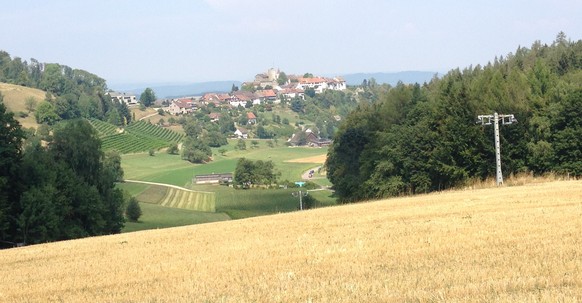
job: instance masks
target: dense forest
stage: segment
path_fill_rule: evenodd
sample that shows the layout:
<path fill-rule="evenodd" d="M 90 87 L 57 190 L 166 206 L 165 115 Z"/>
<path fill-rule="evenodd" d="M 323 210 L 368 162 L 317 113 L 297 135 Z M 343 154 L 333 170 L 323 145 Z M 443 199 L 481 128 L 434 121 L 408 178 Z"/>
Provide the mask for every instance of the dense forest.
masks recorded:
<path fill-rule="evenodd" d="M 501 114 L 514 114 L 519 123 L 500 126 L 502 169 L 504 174 L 531 173 L 538 175 L 550 172 L 572 176 L 582 176 L 582 41 L 571 42 L 564 33 L 559 33 L 551 46 L 536 41 L 530 48 L 518 47 L 516 51 L 487 64 L 452 70 L 442 77 L 433 79 L 430 83 L 410 85 L 400 83 L 394 87 L 381 86 L 376 89 L 366 87 L 366 93 L 377 96 L 377 101 L 363 102 L 350 114 L 337 132 L 326 163 L 329 178 L 341 202 L 350 202 L 406 194 L 423 193 L 460 186 L 471 180 L 488 178 L 495 175 L 495 151 L 493 141 L 493 127 L 475 123 L 478 115 Z"/>

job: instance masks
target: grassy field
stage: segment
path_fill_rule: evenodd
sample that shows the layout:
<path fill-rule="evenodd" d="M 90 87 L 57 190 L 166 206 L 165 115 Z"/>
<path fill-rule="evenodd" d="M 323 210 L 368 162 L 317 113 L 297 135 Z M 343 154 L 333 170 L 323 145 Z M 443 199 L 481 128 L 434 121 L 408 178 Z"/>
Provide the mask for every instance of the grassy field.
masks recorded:
<path fill-rule="evenodd" d="M 208 208 L 206 203 L 201 204 L 187 203 L 172 190 L 156 186 L 138 185 L 129 183 L 118 185 L 122 188 L 127 190 L 141 202 L 151 203 L 171 207 L 189 208 L 193 210 L 212 211 L 226 215 L 232 219 L 236 219 L 294 211 L 299 208 L 298 198 L 292 196 L 293 189 L 279 190 L 236 190 L 225 186 L 205 185 L 193 185 L 191 181 L 194 175 L 227 172 L 233 172 L 239 157 L 246 157 L 250 159 L 272 160 L 275 164 L 277 169 L 282 172 L 282 180 L 298 181 L 303 172 L 320 164 L 326 153 L 325 149 L 279 147 L 269 148 L 265 140 L 259 140 L 259 148 L 250 148 L 250 139 L 247 143 L 248 150 L 235 150 L 236 140 L 231 140 L 226 152 L 224 156 L 216 150 L 213 161 L 206 164 L 194 164 L 181 160 L 180 156 L 172 155 L 161 152 L 152 157 L 145 153 L 122 155 L 122 163 L 125 173 L 125 179 L 164 183 L 189 188 L 196 191 L 211 192 L 215 194 L 212 206 Z M 335 198 L 329 190 L 310 193 L 316 201 L 315 207 L 323 207 L 335 204 Z M 148 224 L 142 224 L 131 230 L 149 228 Z M 328 182 L 326 178 L 317 181 Z M 189 200 L 203 200 L 203 197 Z M 144 218 L 142 222 L 147 223 L 148 218 Z"/>
<path fill-rule="evenodd" d="M 175 205 L 163 205 L 163 202 L 170 196 L 169 191 L 176 190 L 167 187 L 126 182 L 118 184 L 119 187 L 130 195 L 137 198 L 143 213 L 138 223 L 130 222 L 126 222 L 123 232 L 129 232 L 152 229 L 165 228 L 204 223 L 231 220 L 227 214 L 220 212 L 215 212 L 215 204 L 213 200 L 211 204 L 212 210 L 205 207 L 191 207 Z M 180 202 L 180 198 L 172 201 Z M 202 211 L 197 211 L 197 209 L 202 209 Z"/>
<path fill-rule="evenodd" d="M 196 168 L 202 165 L 196 165 L 187 161 L 183 161 L 179 155 L 170 155 L 164 152 L 160 152 L 150 157 L 148 153 L 142 153 L 122 155 L 122 165 L 125 174 L 124 179 L 137 180 L 170 184 L 184 187 L 190 184 Z"/>
<path fill-rule="evenodd" d="M 186 187 L 190 186 L 194 176 L 200 174 L 231 172 L 235 170 L 238 159 L 242 157 L 255 160 L 270 160 L 274 162 L 276 168 L 281 174 L 280 180 L 299 181 L 301 178 L 301 174 L 307 170 L 319 165 L 317 162 L 311 163 L 302 163 L 288 162 L 289 160 L 325 155 L 328 149 L 316 148 L 293 148 L 280 146 L 273 148 L 266 147 L 266 140 L 256 140 L 261 143 L 257 149 L 250 148 L 250 140 L 247 140 L 248 149 L 243 151 L 235 150 L 236 140 L 230 140 L 228 146 L 224 147 L 227 151 L 223 157 L 217 150 L 213 155 L 214 160 L 206 164 L 193 164 L 183 160 L 177 155 L 169 155 L 163 152 L 156 153 L 153 157 L 145 153 L 122 155 L 122 166 L 125 172 L 125 178 L 129 179 L 163 183 Z"/>
<path fill-rule="evenodd" d="M 42 90 L 0 82 L 0 92 L 4 97 L 4 104 L 6 105 L 7 109 L 15 113 L 22 112 L 28 113 L 25 104 L 26 99 L 33 97 L 37 102 L 37 104 L 44 100 L 46 93 Z M 27 116 L 29 117 L 22 118 L 17 114 L 14 115 L 24 128 L 28 128 L 32 127 L 36 129 L 37 125 L 34 115 L 34 111 Z"/>
<path fill-rule="evenodd" d="M 200 212 L 191 210 L 167 207 L 148 203 L 139 203 L 142 210 L 142 216 L 138 222 L 126 222 L 123 232 L 131 232 L 143 230 L 166 228 L 205 223 L 230 220 L 229 216 L 223 213 Z"/>
<path fill-rule="evenodd" d="M 580 302 L 582 298 L 582 181 L 562 181 L 531 185 L 447 192 L 232 221 L 84 239 L 12 249 L 0 252 L 0 302 L 40 302 L 53 301 L 78 302 L 402 302 Z"/>
<path fill-rule="evenodd" d="M 221 165 L 222 161 L 226 161 L 232 165 L 227 167 L 233 170 L 236 166 L 236 162 L 239 158 L 243 157 L 254 160 L 261 160 L 265 161 L 270 160 L 274 162 L 277 170 L 281 173 L 280 180 L 300 181 L 302 173 L 318 165 L 318 160 L 311 163 L 296 163 L 288 161 L 295 159 L 317 157 L 327 154 L 327 148 L 290 147 L 284 145 L 285 142 L 278 142 L 274 149 L 267 146 L 268 140 L 254 140 L 260 143 L 258 148 L 252 148 L 251 140 L 246 140 L 247 150 L 237 150 L 233 147 L 237 144 L 237 140 L 229 140 L 229 145 L 224 147 L 228 152 L 223 156 L 215 150 L 213 154 L 214 161 L 207 166 L 212 169 L 212 165 Z"/>

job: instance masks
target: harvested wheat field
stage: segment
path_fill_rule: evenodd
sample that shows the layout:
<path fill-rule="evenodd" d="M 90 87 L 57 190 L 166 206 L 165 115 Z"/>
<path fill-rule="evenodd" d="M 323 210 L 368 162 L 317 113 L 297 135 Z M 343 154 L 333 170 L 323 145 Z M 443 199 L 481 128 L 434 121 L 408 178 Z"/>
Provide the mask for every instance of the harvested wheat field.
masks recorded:
<path fill-rule="evenodd" d="M 86 239 L 0 251 L 0 302 L 350 302 L 490 302 L 567 302 L 582 301 L 582 181 L 562 181 L 521 186 L 448 192 L 241 220 Z"/>

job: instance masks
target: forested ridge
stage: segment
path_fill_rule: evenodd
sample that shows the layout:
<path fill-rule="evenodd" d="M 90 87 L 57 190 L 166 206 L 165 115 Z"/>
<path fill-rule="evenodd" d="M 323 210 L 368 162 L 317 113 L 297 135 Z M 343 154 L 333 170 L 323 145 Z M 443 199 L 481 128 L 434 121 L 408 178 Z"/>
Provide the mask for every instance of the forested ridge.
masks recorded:
<path fill-rule="evenodd" d="M 112 102 L 110 97 L 106 95 L 107 89 L 106 81 L 102 78 L 89 72 L 56 63 L 42 63 L 32 57 L 29 62 L 18 57 L 12 57 L 6 52 L 0 50 L 0 82 L 41 89 L 47 92 L 45 100 L 35 100 L 29 111 L 33 111 L 38 124 L 51 126 L 62 120 L 67 120 L 81 117 L 88 118 L 94 118 L 108 121 L 116 125 L 123 126 L 131 122 L 132 117 L 126 103 Z"/>
<path fill-rule="evenodd" d="M 473 179 L 484 179 L 495 175 L 495 153 L 492 127 L 474 123 L 478 115 L 501 114 L 514 114 L 519 123 L 500 126 L 502 167 L 504 175 L 523 172 L 542 174 L 550 172 L 572 176 L 582 176 L 582 40 L 572 41 L 561 32 L 550 46 L 537 41 L 530 48 L 518 47 L 516 51 L 487 64 L 452 70 L 442 77 L 433 79 L 430 83 L 410 85 L 399 84 L 394 87 L 365 88 L 365 93 L 378 96 L 377 101 L 363 102 L 349 115 L 336 134 L 326 162 L 328 177 L 333 184 L 340 201 L 349 202 L 406 194 L 423 193 L 460 186 Z"/>

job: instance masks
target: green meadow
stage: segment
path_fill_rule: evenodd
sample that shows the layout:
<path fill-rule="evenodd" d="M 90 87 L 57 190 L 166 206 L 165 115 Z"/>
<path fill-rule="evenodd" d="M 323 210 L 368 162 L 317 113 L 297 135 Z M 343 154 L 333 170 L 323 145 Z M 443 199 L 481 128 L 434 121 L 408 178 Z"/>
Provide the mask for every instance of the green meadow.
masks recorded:
<path fill-rule="evenodd" d="M 143 214 L 137 223 L 131 222 L 126 222 L 123 232 L 131 232 L 135 231 L 153 229 L 174 227 L 188 225 L 230 220 L 230 217 L 224 213 L 220 213 L 200 212 L 183 209 L 160 206 L 160 205 L 148 203 L 140 203 Z"/>
<path fill-rule="evenodd" d="M 151 157 L 148 153 L 122 154 L 122 164 L 125 174 L 125 179 L 160 183 L 179 186 L 192 191 L 200 192 L 202 197 L 197 197 L 195 193 L 181 194 L 179 190 L 161 186 L 124 182 L 118 186 L 139 200 L 142 207 L 143 215 L 139 223 L 126 223 L 125 232 L 148 229 L 195 224 L 295 211 L 299 209 L 299 199 L 291 194 L 298 188 L 236 190 L 232 187 L 216 185 L 200 185 L 192 184 L 193 176 L 202 174 L 234 172 L 238 159 L 243 157 L 254 160 L 272 160 L 281 175 L 279 180 L 300 181 L 303 173 L 320 165 L 316 163 L 295 163 L 286 161 L 323 155 L 327 154 L 327 148 L 286 147 L 281 141 L 270 147 L 267 140 L 246 140 L 247 150 L 239 150 L 235 148 L 237 140 L 229 140 L 229 144 L 221 149 L 213 149 L 213 160 L 204 164 L 193 164 L 184 160 L 178 155 L 170 155 L 160 150 Z M 311 198 L 315 200 L 315 207 L 323 207 L 336 204 L 331 190 L 310 191 Z M 313 182 L 322 186 L 328 186 L 329 182 L 324 175 L 316 175 Z M 259 145 L 253 145 L 250 141 L 257 141 Z M 176 201 L 174 197 L 180 197 L 181 201 Z M 208 193 L 212 193 L 212 198 L 207 197 Z M 189 204 L 188 199 L 195 200 Z"/>

